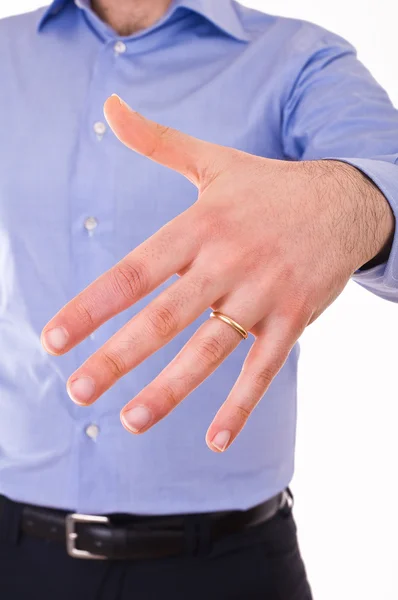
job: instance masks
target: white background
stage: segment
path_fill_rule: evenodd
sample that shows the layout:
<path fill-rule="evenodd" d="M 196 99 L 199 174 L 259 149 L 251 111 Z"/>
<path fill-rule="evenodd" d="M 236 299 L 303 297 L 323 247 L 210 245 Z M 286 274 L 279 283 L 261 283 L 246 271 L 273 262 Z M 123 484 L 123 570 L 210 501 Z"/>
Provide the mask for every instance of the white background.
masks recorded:
<path fill-rule="evenodd" d="M 334 304 L 303 336 L 300 366 L 299 413 L 296 475 L 292 486 L 296 496 L 296 513 L 302 549 L 316 600 L 398 600 L 398 545 L 398 520 L 396 508 L 397 488 L 395 480 L 397 472 L 398 440 L 396 433 L 398 417 L 398 388 L 394 380 L 398 364 L 396 346 L 398 322 L 398 307 L 375 297 L 351 282 L 344 293 Z M 314 21 L 350 40 L 357 48 L 361 59 L 388 91 L 394 103 L 398 107 L 397 47 L 395 43 L 398 19 L 397 3 L 387 0 L 301 0 L 244 0 L 244 4 L 267 12 Z M 0 17 L 37 8 L 42 3 L 35 0 L 0 0 Z"/>

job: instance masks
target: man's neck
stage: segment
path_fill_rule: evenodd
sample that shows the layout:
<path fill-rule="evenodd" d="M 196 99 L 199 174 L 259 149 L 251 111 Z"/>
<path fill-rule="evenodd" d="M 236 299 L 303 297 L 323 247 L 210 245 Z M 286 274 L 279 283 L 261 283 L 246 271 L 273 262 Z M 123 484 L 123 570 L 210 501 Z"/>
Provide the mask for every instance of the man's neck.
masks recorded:
<path fill-rule="evenodd" d="M 92 8 L 101 19 L 108 24 L 119 34 L 125 36 L 147 28 L 151 26 L 163 16 L 171 3 L 171 0 L 92 0 L 91 4 Z"/>

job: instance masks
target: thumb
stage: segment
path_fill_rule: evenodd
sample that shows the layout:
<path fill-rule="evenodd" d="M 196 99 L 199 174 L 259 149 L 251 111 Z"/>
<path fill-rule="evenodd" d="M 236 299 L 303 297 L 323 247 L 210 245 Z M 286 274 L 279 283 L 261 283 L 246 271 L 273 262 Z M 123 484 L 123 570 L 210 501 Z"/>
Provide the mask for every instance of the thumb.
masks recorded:
<path fill-rule="evenodd" d="M 119 140 L 129 148 L 155 161 L 180 173 L 186 177 L 199 188 L 209 167 L 213 161 L 215 145 L 198 139 L 147 119 L 137 112 L 133 111 L 124 101 L 114 94 L 106 100 L 104 107 L 104 114 L 111 128 Z"/>

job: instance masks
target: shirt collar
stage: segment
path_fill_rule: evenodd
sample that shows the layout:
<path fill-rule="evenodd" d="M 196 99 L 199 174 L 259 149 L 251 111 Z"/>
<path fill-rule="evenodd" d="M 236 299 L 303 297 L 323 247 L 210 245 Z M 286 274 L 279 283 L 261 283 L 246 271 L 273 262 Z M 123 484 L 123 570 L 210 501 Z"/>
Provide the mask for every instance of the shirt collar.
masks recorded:
<path fill-rule="evenodd" d="M 244 29 L 236 11 L 235 4 L 232 0 L 177 0 L 175 3 L 176 6 L 183 6 L 201 15 L 232 36 L 239 40 L 248 41 L 249 37 Z"/>
<path fill-rule="evenodd" d="M 201 15 L 213 23 L 219 28 L 238 40 L 245 41 L 249 40 L 247 33 L 246 33 L 236 11 L 233 0 L 173 0 L 170 10 L 173 12 L 180 7 L 184 7 Z M 46 22 L 60 13 L 66 5 L 74 0 L 53 0 L 52 4 L 48 7 L 42 15 L 38 24 L 38 31 L 40 31 Z"/>

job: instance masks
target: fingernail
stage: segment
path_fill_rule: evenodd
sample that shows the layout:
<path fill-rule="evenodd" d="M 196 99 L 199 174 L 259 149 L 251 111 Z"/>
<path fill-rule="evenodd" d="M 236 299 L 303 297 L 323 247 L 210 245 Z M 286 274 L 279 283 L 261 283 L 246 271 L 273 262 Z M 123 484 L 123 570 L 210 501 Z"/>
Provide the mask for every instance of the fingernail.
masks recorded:
<path fill-rule="evenodd" d="M 216 434 L 216 435 L 211 442 L 214 447 L 221 452 L 223 452 L 226 448 L 230 440 L 231 436 L 231 432 L 227 430 L 223 430 Z"/>
<path fill-rule="evenodd" d="M 120 103 L 121 104 L 122 104 L 122 100 L 121 99 L 117 94 L 114 93 L 110 96 L 116 98 Z"/>
<path fill-rule="evenodd" d="M 127 428 L 136 433 L 137 433 L 149 424 L 152 416 L 148 408 L 144 406 L 137 406 L 123 413 L 122 413 L 121 417 Z"/>
<path fill-rule="evenodd" d="M 75 403 L 84 405 L 92 398 L 95 392 L 95 384 L 92 378 L 87 376 L 78 378 L 73 381 L 68 385 L 67 390 L 70 397 Z"/>
<path fill-rule="evenodd" d="M 59 351 L 63 349 L 67 344 L 69 337 L 68 333 L 64 327 L 57 327 L 47 331 L 43 335 L 43 342 L 46 350 L 53 351 Z"/>
<path fill-rule="evenodd" d="M 121 98 L 117 94 L 113 93 L 112 96 L 113 97 L 114 97 L 118 100 L 120 104 L 130 110 L 132 110 L 130 106 Z"/>

